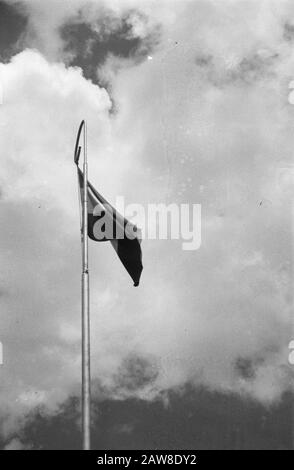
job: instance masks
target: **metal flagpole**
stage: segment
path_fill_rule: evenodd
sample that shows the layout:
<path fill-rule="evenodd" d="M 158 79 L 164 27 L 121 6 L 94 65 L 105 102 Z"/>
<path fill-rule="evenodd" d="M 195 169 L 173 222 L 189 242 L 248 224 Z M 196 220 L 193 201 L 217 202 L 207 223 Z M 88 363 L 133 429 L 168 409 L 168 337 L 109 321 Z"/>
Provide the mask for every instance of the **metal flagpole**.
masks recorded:
<path fill-rule="evenodd" d="M 82 220 L 82 303 L 82 424 L 83 446 L 83 450 L 90 450 L 90 409 L 91 405 L 90 372 L 90 322 L 89 299 L 89 283 L 88 260 L 88 198 L 87 194 L 88 184 L 87 144 L 87 126 L 85 121 L 84 126 L 84 140 L 83 144 L 84 150 L 83 175 Z"/>

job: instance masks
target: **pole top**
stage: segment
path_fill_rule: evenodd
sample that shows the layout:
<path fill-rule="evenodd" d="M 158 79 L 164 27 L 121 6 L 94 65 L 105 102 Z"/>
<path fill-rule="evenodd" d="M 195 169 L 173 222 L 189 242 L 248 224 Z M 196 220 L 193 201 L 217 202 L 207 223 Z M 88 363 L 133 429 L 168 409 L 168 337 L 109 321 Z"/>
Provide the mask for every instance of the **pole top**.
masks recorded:
<path fill-rule="evenodd" d="M 79 144 L 81 134 L 82 130 L 85 125 L 85 120 L 82 120 L 80 124 L 79 129 L 77 135 L 75 147 L 74 156 L 74 163 L 78 166 L 81 151 L 81 147 Z"/>

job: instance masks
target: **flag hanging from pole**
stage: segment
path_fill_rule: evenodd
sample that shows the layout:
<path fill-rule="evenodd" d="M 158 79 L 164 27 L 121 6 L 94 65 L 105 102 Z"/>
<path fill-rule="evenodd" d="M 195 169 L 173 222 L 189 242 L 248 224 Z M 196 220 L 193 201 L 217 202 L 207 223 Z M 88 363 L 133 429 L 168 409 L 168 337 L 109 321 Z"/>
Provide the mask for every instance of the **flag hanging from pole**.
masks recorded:
<path fill-rule="evenodd" d="M 135 286 L 139 285 L 140 278 L 143 267 L 142 264 L 142 257 L 140 232 L 135 225 L 131 223 L 119 213 L 108 202 L 92 185 L 88 180 L 87 196 L 88 194 L 88 235 L 91 240 L 101 242 L 110 241 L 120 260 L 133 280 Z M 78 166 L 79 185 L 81 197 L 83 193 L 83 173 Z"/>

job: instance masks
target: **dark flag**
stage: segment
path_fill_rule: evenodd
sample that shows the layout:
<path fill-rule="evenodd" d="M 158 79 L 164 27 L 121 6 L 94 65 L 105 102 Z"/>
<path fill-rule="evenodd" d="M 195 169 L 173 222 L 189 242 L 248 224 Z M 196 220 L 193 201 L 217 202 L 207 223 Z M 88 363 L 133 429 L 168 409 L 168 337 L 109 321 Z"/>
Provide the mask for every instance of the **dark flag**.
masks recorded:
<path fill-rule="evenodd" d="M 110 241 L 119 258 L 127 271 L 133 280 L 135 286 L 139 285 L 140 278 L 143 267 L 142 264 L 142 258 L 140 233 L 136 226 L 131 223 L 120 214 L 108 202 L 88 181 L 88 235 L 92 240 L 101 242 Z M 79 183 L 81 195 L 83 194 L 83 172 L 78 168 Z"/>

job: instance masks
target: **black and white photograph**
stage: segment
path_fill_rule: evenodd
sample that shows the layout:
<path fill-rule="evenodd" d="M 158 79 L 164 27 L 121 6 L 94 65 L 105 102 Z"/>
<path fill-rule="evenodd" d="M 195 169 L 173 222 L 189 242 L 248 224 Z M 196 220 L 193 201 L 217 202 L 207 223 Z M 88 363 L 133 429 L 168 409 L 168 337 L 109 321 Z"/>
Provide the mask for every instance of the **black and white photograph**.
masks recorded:
<path fill-rule="evenodd" d="M 294 450 L 293 196 L 294 189 L 294 0 L 0 0 L 0 462 L 5 450 L 89 451 L 88 469 L 106 465 L 116 468 L 182 464 L 201 466 L 209 456 L 201 451 Z"/>

